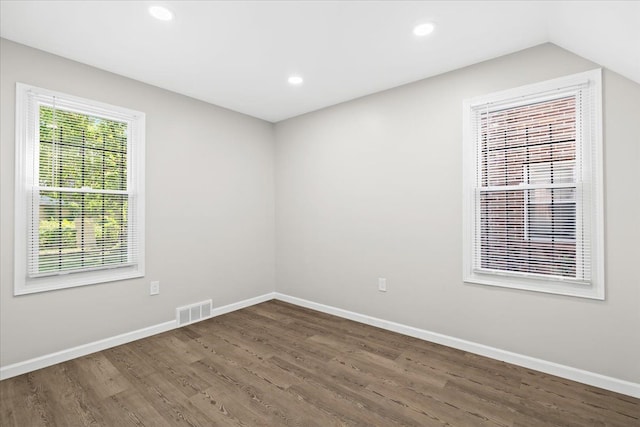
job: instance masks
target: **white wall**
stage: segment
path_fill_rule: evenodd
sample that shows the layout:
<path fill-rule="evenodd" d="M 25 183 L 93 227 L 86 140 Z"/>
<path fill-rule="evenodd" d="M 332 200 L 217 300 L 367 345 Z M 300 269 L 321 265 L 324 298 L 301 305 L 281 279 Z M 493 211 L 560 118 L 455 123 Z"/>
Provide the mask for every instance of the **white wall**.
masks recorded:
<path fill-rule="evenodd" d="M 277 124 L 271 124 L 1 39 L 0 44 L 0 366 L 7 365 L 174 319 L 174 307 L 213 297 L 217 307 L 275 290 L 290 295 L 630 381 L 640 382 L 640 284 L 636 271 L 640 256 L 640 192 L 629 184 L 640 182 L 640 86 L 606 69 L 604 73 L 607 298 L 605 302 L 462 284 L 461 279 L 462 99 L 590 69 L 596 65 L 552 45 L 545 45 L 315 112 Z M 146 216 L 147 272 L 146 278 L 23 296 L 13 297 L 14 119 L 16 81 L 139 110 L 147 114 Z M 150 280 L 161 280 L 161 295 L 149 297 L 148 288 Z M 377 292 L 377 277 L 388 278 L 388 293 Z M 274 152 L 277 220 L 274 232 Z"/>
<path fill-rule="evenodd" d="M 547 44 L 281 122 L 276 125 L 277 291 L 298 297 L 633 382 L 640 382 L 640 281 L 637 270 L 640 259 L 640 190 L 640 86 L 612 72 L 604 70 L 606 262 L 607 300 L 599 301 L 475 285 L 462 284 L 462 99 L 595 68 L 594 64 L 552 45 Z M 388 293 L 377 292 L 377 277 L 387 277 Z"/>
<path fill-rule="evenodd" d="M 0 124 L 0 235 L 0 362 L 3 366 L 174 319 L 175 307 L 212 298 L 216 307 L 274 291 L 274 235 L 273 126 L 269 123 L 4 40 L 0 40 Z M 146 158 L 146 278 L 22 296 L 13 297 L 14 137 L 15 82 L 21 82 L 145 112 L 147 121 Z M 161 280 L 161 295 L 149 297 L 150 280 Z"/>

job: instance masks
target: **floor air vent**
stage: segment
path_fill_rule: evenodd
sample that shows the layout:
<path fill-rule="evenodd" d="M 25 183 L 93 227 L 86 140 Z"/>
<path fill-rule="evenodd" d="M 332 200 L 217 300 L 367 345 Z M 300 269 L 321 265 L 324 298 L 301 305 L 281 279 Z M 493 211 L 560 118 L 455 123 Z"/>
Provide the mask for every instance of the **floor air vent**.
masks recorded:
<path fill-rule="evenodd" d="M 201 302 L 176 308 L 176 318 L 179 326 L 183 326 L 192 323 L 211 317 L 212 311 L 212 300 L 207 300 Z"/>

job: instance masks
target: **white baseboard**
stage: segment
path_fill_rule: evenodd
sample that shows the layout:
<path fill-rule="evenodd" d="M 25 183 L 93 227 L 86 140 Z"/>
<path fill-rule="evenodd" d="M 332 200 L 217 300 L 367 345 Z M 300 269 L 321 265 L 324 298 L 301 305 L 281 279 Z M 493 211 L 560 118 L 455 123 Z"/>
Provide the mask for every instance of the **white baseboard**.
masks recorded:
<path fill-rule="evenodd" d="M 126 333 L 63 350 L 6 366 L 0 367 L 0 380 L 2 380 L 33 371 L 110 348 L 171 330 L 177 328 L 177 323 L 175 319 L 170 321 L 158 324 Z M 269 300 L 274 299 L 275 293 L 270 293 L 213 309 L 212 314 L 209 318 L 221 315 Z"/>
<path fill-rule="evenodd" d="M 449 336 L 330 306 L 276 292 L 266 294 L 213 309 L 210 318 L 274 299 L 275 299 L 395 332 L 480 355 L 597 387 L 635 397 L 640 399 L 640 384 L 627 381 L 527 356 Z M 133 341 L 171 330 L 177 327 L 176 320 L 166 322 L 57 352 L 5 366 L 0 368 L 0 380 L 9 378 Z"/>
<path fill-rule="evenodd" d="M 221 315 L 244 308 L 264 302 L 274 299 L 276 294 L 275 292 L 271 292 L 266 294 L 234 303 L 219 307 L 212 310 L 212 316 L 210 317 L 215 317 Z"/>
<path fill-rule="evenodd" d="M 571 380 L 630 396 L 640 398 L 640 384 L 603 375 L 508 351 L 445 335 L 373 317 L 291 296 L 276 292 L 274 298 L 286 302 L 380 328 L 476 354 L 502 361 Z"/>
<path fill-rule="evenodd" d="M 0 368 L 0 380 L 2 380 L 50 366 L 59 363 L 100 351 L 113 347 L 161 333 L 176 328 L 177 321 L 173 320 L 144 328 L 78 346 L 9 365 Z"/>

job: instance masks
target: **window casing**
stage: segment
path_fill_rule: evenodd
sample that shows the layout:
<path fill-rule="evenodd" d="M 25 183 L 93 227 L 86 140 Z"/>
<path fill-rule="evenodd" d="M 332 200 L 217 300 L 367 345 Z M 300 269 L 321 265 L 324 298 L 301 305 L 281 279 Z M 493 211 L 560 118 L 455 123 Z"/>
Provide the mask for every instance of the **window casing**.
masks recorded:
<path fill-rule="evenodd" d="M 143 113 L 18 83 L 16 87 L 16 172 L 15 269 L 14 293 L 18 295 L 144 276 L 144 133 L 145 117 Z"/>
<path fill-rule="evenodd" d="M 467 282 L 600 299 L 604 299 L 601 96 L 601 70 L 588 72 L 466 100 L 464 104 L 464 180 L 463 279 Z"/>

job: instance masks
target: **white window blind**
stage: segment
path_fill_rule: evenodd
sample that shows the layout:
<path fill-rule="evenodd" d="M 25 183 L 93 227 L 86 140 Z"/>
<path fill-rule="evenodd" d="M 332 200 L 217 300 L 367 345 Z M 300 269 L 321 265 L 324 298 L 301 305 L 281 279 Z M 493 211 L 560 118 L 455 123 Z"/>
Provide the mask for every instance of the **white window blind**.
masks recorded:
<path fill-rule="evenodd" d="M 466 204 L 465 227 L 465 281 L 595 297 L 602 295 L 602 267 L 595 265 L 601 261 L 601 230 L 597 230 L 601 219 L 600 177 L 601 159 L 599 137 L 599 73 L 579 75 L 479 98 L 465 103 L 466 122 L 465 151 L 468 157 L 465 184 Z"/>
<path fill-rule="evenodd" d="M 16 293 L 26 293 L 142 276 L 144 272 L 143 182 L 144 114 L 23 85 L 18 85 L 17 122 L 17 151 L 20 167 L 16 170 L 17 208 L 26 220 L 20 232 L 26 234 L 24 244 L 20 238 L 15 240 L 27 256 L 24 260 L 16 258 Z"/>

